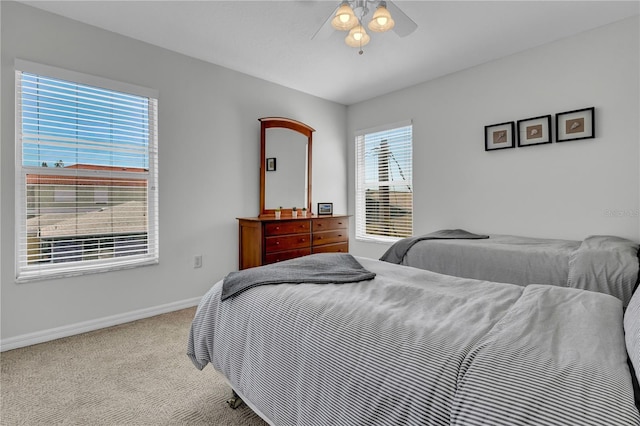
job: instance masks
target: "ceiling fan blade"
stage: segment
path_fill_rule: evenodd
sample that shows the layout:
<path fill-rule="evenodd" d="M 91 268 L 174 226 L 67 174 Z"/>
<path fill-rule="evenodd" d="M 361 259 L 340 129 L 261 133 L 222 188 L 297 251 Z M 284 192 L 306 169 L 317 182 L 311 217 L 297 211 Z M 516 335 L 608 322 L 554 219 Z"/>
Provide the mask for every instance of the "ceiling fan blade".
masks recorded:
<path fill-rule="evenodd" d="M 325 21 L 313 35 L 311 38 L 312 40 L 317 39 L 321 40 L 329 38 L 333 33 L 335 31 L 331 24 L 331 22 L 336 12 L 340 5 L 339 3 L 329 15 Z"/>
<path fill-rule="evenodd" d="M 417 29 L 417 24 L 410 18 L 397 6 L 391 0 L 387 0 L 387 8 L 389 11 L 395 22 L 395 27 L 394 25 L 393 31 L 401 37 L 405 37 L 413 32 Z"/>

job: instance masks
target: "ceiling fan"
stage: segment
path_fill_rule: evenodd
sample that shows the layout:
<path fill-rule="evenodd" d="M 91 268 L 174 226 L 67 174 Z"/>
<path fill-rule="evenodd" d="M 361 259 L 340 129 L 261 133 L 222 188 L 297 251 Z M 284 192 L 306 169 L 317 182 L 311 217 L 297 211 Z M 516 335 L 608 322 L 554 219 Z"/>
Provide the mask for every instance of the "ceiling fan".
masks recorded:
<path fill-rule="evenodd" d="M 328 38 L 334 30 L 349 31 L 345 39 L 345 43 L 350 46 L 359 48 L 359 55 L 363 54 L 362 48 L 370 41 L 370 37 L 367 33 L 365 26 L 373 32 L 384 32 L 392 30 L 401 37 L 409 35 L 417 28 L 417 24 L 410 18 L 390 0 L 344 0 L 338 5 L 312 37 L 312 39 L 321 39 Z"/>

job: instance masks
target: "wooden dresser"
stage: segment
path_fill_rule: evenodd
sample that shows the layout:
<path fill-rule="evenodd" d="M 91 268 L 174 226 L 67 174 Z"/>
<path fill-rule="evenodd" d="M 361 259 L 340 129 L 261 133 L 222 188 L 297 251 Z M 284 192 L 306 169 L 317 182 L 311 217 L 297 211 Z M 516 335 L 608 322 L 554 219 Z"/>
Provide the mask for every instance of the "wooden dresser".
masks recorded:
<path fill-rule="evenodd" d="M 332 252 L 348 252 L 348 226 L 349 216 L 318 216 L 293 218 L 285 217 L 278 219 L 270 217 L 238 218 L 239 224 L 239 269 L 246 269 L 252 267 L 264 265 L 315 253 Z"/>

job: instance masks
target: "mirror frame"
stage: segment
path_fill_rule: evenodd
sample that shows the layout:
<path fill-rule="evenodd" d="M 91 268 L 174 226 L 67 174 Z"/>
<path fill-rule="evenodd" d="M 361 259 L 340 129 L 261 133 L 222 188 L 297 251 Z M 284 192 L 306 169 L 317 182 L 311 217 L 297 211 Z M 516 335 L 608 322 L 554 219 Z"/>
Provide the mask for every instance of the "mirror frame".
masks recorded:
<path fill-rule="evenodd" d="M 281 117 L 264 117 L 257 119 L 261 122 L 260 139 L 261 150 L 260 161 L 260 217 L 269 216 L 275 216 L 275 209 L 265 209 L 266 203 L 265 195 L 266 173 L 266 129 L 271 128 L 285 128 L 302 134 L 307 137 L 307 185 L 306 194 L 307 206 L 301 206 L 307 208 L 309 217 L 312 213 L 311 207 L 312 203 L 311 200 L 312 186 L 311 182 L 312 172 L 312 134 L 316 130 L 301 122 L 292 119 Z M 283 216 L 291 216 L 291 208 L 283 209 Z"/>

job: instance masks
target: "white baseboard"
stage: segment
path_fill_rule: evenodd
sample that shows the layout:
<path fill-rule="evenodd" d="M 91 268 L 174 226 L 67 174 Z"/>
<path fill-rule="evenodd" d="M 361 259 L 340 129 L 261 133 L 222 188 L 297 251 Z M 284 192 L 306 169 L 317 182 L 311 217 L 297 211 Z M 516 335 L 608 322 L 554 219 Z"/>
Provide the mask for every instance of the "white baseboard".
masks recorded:
<path fill-rule="evenodd" d="M 200 302 L 201 297 L 194 298 L 120 314 L 74 324 L 54 328 L 4 339 L 0 339 L 0 352 L 32 345 L 70 336 L 100 329 L 166 313 L 195 306 Z"/>

